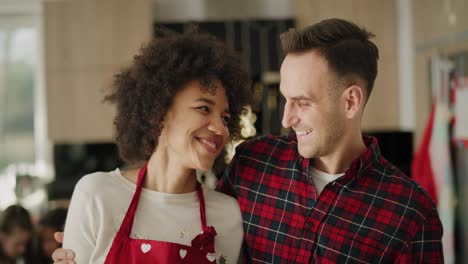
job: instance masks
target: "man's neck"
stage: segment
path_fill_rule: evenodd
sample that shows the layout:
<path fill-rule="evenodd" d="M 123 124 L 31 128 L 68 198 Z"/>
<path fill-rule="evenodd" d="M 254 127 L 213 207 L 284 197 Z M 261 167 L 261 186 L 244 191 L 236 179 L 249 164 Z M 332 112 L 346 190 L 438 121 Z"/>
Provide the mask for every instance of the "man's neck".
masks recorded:
<path fill-rule="evenodd" d="M 324 172 L 331 174 L 336 174 L 345 173 L 350 166 L 352 162 L 360 156 L 367 148 L 363 140 L 361 135 L 351 138 L 339 143 L 333 152 L 325 156 L 319 157 L 314 159 L 312 166 L 317 169 Z"/>

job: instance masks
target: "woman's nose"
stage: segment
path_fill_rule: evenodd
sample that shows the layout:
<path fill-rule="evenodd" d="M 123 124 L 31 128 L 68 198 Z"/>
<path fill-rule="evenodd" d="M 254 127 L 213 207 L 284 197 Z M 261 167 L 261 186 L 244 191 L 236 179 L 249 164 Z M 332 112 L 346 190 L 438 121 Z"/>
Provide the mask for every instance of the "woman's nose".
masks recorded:
<path fill-rule="evenodd" d="M 218 117 L 220 118 L 212 118 L 208 127 L 209 130 L 218 135 L 223 135 L 228 134 L 228 131 L 227 126 L 226 126 L 222 117 Z"/>

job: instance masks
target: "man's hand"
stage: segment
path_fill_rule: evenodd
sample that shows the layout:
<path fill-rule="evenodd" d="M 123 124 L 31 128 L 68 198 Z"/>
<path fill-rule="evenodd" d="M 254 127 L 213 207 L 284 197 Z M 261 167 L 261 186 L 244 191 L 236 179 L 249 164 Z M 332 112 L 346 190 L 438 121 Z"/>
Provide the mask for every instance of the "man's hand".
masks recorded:
<path fill-rule="evenodd" d="M 60 248 L 59 248 L 54 251 L 52 255 L 52 259 L 54 260 L 54 264 L 74 264 L 74 252 L 71 250 Z M 60 243 L 63 243 L 63 239 L 64 233 L 62 232 L 56 232 L 54 235 L 55 240 Z"/>

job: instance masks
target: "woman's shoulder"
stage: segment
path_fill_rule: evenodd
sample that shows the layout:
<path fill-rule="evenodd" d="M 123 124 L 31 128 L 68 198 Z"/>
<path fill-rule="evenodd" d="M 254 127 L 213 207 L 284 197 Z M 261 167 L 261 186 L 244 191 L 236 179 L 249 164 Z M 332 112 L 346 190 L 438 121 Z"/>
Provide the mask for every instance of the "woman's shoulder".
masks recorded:
<path fill-rule="evenodd" d="M 236 224 L 241 222 L 241 213 L 240 208 L 236 199 L 232 197 L 214 190 L 208 189 L 204 190 L 205 196 L 205 201 L 208 212 L 210 214 L 216 219 L 221 220 L 226 222 L 231 222 L 231 224 Z"/>
<path fill-rule="evenodd" d="M 207 219 L 208 225 L 213 225 L 217 232 L 217 239 L 215 240 L 216 246 L 216 252 L 219 257 L 224 256 L 223 258 L 227 258 L 227 263 L 238 263 L 239 254 L 243 238 L 243 233 L 241 212 L 236 199 L 225 194 L 210 189 L 206 191 L 205 200 L 207 204 Z"/>
<path fill-rule="evenodd" d="M 104 187 L 109 185 L 115 183 L 116 177 L 120 176 L 120 172 L 117 168 L 116 170 L 108 172 L 96 172 L 85 175 L 76 183 L 75 189 L 84 192 L 89 192 L 93 193 L 103 189 Z"/>
<path fill-rule="evenodd" d="M 205 199 L 209 202 L 211 202 L 222 205 L 226 207 L 235 208 L 239 208 L 238 204 L 236 199 L 230 196 L 215 190 L 208 188 L 203 188 Z"/>

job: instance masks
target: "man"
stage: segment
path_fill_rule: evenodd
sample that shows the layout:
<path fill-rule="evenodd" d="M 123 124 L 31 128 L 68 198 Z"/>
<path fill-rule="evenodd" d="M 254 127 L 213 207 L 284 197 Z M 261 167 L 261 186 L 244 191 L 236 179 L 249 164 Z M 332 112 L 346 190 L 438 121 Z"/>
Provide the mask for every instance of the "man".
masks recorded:
<path fill-rule="evenodd" d="M 281 35 L 281 40 L 286 57 L 281 67 L 281 79 L 280 90 L 286 101 L 282 123 L 284 127 L 293 129 L 294 133 L 288 136 L 267 136 L 248 141 L 236 148 L 236 154 L 218 187 L 220 191 L 236 196 L 242 212 L 245 237 L 246 255 L 254 263 L 429 263 L 443 263 L 443 257 L 441 241 L 442 227 L 434 203 L 422 188 L 381 156 L 376 139 L 362 136 L 361 123 L 364 107 L 371 93 L 377 72 L 378 49 L 369 39 L 374 35 L 345 20 L 329 19 L 300 31 L 290 31 Z"/>
<path fill-rule="evenodd" d="M 361 121 L 365 105 L 371 93 L 377 73 L 378 49 L 369 39 L 374 35 L 348 21 L 337 19 L 327 19 L 300 31 L 293 30 L 280 35 L 286 57 L 282 65 L 280 90 L 286 100 L 282 125 L 295 131 L 289 136 L 267 136 L 247 141 L 239 146 L 233 159 L 218 186 L 219 190 L 237 197 L 242 212 L 245 237 L 245 254 L 250 263 L 260 263 L 443 263 L 443 257 L 441 240 L 442 228 L 434 203 L 423 189 L 381 156 L 376 139 L 362 136 Z"/>

